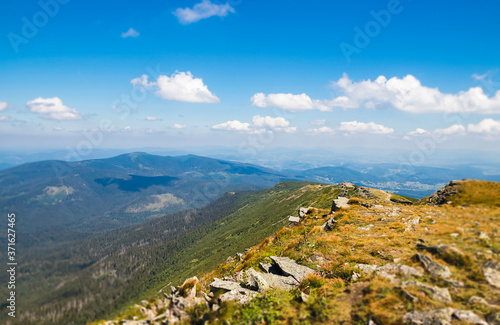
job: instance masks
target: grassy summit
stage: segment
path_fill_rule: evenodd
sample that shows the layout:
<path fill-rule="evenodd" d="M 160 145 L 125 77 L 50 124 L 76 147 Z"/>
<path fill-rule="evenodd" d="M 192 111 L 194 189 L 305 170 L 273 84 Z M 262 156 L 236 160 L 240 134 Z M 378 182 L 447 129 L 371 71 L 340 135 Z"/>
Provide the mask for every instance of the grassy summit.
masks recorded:
<path fill-rule="evenodd" d="M 186 309 L 186 315 L 181 320 L 185 323 L 247 323 L 268 324 L 319 323 L 352 323 L 365 324 L 369 318 L 377 324 L 417 323 L 418 318 L 445 321 L 458 318 L 462 321 L 471 320 L 472 314 L 482 320 L 497 317 L 500 310 L 499 258 L 500 248 L 498 233 L 500 226 L 499 183 L 469 180 L 457 182 L 459 192 L 448 197 L 449 205 L 407 204 L 406 199 L 376 190 L 369 190 L 371 197 L 356 191 L 344 191 L 343 195 L 350 196 L 349 207 L 330 214 L 330 209 L 325 206 L 326 193 L 339 196 L 338 186 L 307 185 L 300 188 L 285 199 L 275 202 L 277 208 L 289 199 L 298 197 L 314 188 L 317 199 L 298 225 L 288 225 L 248 250 L 241 258 L 231 258 L 211 272 L 202 275 L 200 281 L 192 280 L 181 286 L 179 294 L 187 297 L 194 287 L 199 298 L 210 292 L 210 283 L 216 278 L 240 280 L 242 286 L 250 286 L 246 278 L 240 276 L 251 268 L 259 270 L 259 263 L 270 263 L 270 256 L 285 256 L 313 269 L 315 273 L 305 278 L 291 290 L 270 289 L 262 293 L 245 305 L 230 301 L 219 302 L 217 298 L 220 293 Z M 156 319 L 156 323 L 161 324 L 171 312 L 170 300 L 159 297 L 135 306 L 114 321 L 126 319 Z M 332 217 L 336 222 L 333 230 L 325 231 L 323 224 Z"/>

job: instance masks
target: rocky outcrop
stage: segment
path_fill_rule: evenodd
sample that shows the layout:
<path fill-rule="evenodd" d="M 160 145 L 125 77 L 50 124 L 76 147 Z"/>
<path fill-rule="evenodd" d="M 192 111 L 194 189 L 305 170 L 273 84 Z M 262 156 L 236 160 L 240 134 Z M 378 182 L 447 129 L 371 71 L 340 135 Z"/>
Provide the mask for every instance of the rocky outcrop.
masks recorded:
<path fill-rule="evenodd" d="M 326 231 L 331 231 L 335 229 L 337 222 L 333 217 L 332 217 L 328 219 L 327 222 L 322 225 L 322 228 Z"/>
<path fill-rule="evenodd" d="M 359 269 L 363 274 L 368 275 L 375 273 L 377 275 L 379 275 L 388 279 L 393 283 L 398 282 L 396 275 L 411 276 L 423 276 L 423 270 L 415 268 L 402 264 L 394 264 L 390 263 L 383 266 L 372 265 L 366 264 L 356 264 L 355 267 Z"/>
<path fill-rule="evenodd" d="M 440 205 L 448 203 L 451 196 L 459 193 L 459 186 L 461 182 L 462 181 L 458 181 L 454 180 L 456 181 L 450 181 L 450 183 L 437 191 L 426 199 L 425 202 L 433 204 Z"/>
<path fill-rule="evenodd" d="M 450 308 L 445 308 L 432 311 L 414 311 L 406 314 L 403 319 L 405 323 L 409 324 L 436 325 L 449 325 L 452 320 L 455 320 L 472 324 L 481 325 L 489 325 L 484 320 L 474 313 L 470 311 L 461 310 Z"/>
<path fill-rule="evenodd" d="M 448 267 L 442 265 L 436 262 L 430 257 L 426 255 L 420 254 L 416 254 L 415 257 L 417 260 L 421 262 L 424 267 L 431 275 L 436 277 L 447 278 L 451 277 L 451 272 Z"/>
<path fill-rule="evenodd" d="M 342 208 L 349 208 L 348 201 L 350 200 L 346 197 L 339 196 L 338 198 L 333 200 L 332 206 L 331 209 L 331 213 L 333 213 L 337 211 Z"/>
<path fill-rule="evenodd" d="M 453 246 L 449 245 L 444 245 L 428 246 L 421 244 L 417 244 L 416 248 L 420 250 L 425 250 L 430 253 L 434 255 L 438 256 L 451 265 L 462 266 L 470 262 L 470 258 L 457 248 Z"/>
<path fill-rule="evenodd" d="M 295 261 L 286 257 L 281 257 L 271 256 L 272 261 L 276 264 L 284 275 L 292 276 L 297 282 L 301 282 L 304 278 L 311 274 L 313 274 L 316 272 L 314 270 L 308 267 L 299 264 Z"/>
<path fill-rule="evenodd" d="M 482 270 L 483 274 L 487 282 L 492 286 L 497 287 L 495 288 L 500 288 L 500 263 L 499 263 L 495 261 L 489 261 L 484 264 L 483 263 Z"/>
<path fill-rule="evenodd" d="M 303 218 L 307 215 L 311 208 L 310 207 L 304 208 L 306 207 L 301 207 L 299 210 L 298 214 L 299 218 Z"/>
<path fill-rule="evenodd" d="M 434 286 L 424 284 L 418 281 L 404 281 L 401 286 L 402 288 L 411 287 L 415 287 L 429 295 L 436 300 L 446 303 L 452 303 L 452 300 L 448 290 L 445 288 L 441 288 Z"/>

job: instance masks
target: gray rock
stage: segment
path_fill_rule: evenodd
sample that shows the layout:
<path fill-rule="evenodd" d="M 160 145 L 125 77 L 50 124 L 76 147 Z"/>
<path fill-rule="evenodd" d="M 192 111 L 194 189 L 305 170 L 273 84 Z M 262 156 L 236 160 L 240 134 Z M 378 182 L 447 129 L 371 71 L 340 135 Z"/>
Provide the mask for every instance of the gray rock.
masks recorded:
<path fill-rule="evenodd" d="M 301 298 L 302 302 L 306 302 L 308 301 L 310 296 L 306 294 L 303 292 L 301 292 Z"/>
<path fill-rule="evenodd" d="M 405 298 L 412 302 L 413 303 L 417 303 L 419 301 L 418 297 L 417 297 L 413 295 L 407 291 L 401 288 L 399 288 L 401 291 L 401 295 Z"/>
<path fill-rule="evenodd" d="M 223 294 L 219 297 L 220 301 L 225 301 L 230 300 L 238 302 L 242 304 L 246 304 L 248 303 L 259 294 L 255 291 L 243 288 L 239 288 L 239 289 L 232 290 L 227 292 Z"/>
<path fill-rule="evenodd" d="M 486 322 L 477 315 L 471 311 L 459 310 L 455 310 L 452 315 L 452 318 L 461 321 L 477 325 L 488 325 L 488 323 Z"/>
<path fill-rule="evenodd" d="M 215 278 L 213 282 L 210 285 L 211 292 L 212 291 L 224 290 L 226 291 L 237 290 L 241 288 L 242 288 L 240 284 L 236 282 L 222 280 L 217 278 Z"/>
<path fill-rule="evenodd" d="M 478 235 L 480 239 L 489 240 L 490 238 L 485 232 L 481 231 L 482 232 L 478 232 Z"/>
<path fill-rule="evenodd" d="M 416 218 L 411 219 L 406 222 L 408 224 L 414 225 L 418 225 L 420 221 L 420 218 L 418 217 L 414 217 Z"/>
<path fill-rule="evenodd" d="M 446 279 L 443 281 L 448 285 L 452 286 L 456 288 L 464 288 L 465 286 L 463 282 L 454 280 Z"/>
<path fill-rule="evenodd" d="M 430 257 L 426 255 L 420 254 L 416 254 L 415 256 L 417 260 L 421 262 L 425 269 L 432 275 L 436 277 L 448 278 L 452 276 L 451 272 L 448 267 L 442 265 L 436 262 Z"/>
<path fill-rule="evenodd" d="M 402 287 L 404 288 L 412 286 L 416 287 L 430 295 L 430 296 L 436 300 L 446 303 L 452 303 L 452 300 L 448 290 L 445 288 L 441 288 L 424 284 L 418 281 L 406 281 L 402 283 Z"/>
<path fill-rule="evenodd" d="M 262 293 L 268 290 L 269 289 L 269 285 L 262 275 L 265 275 L 261 273 L 259 273 L 252 268 L 250 268 L 250 269 L 246 271 L 247 279 L 248 279 L 248 283 Z"/>
<path fill-rule="evenodd" d="M 393 283 L 397 281 L 395 275 L 414 276 L 422 276 L 424 272 L 420 269 L 415 268 L 402 264 L 394 264 L 390 263 L 383 266 L 372 265 L 364 264 L 356 264 L 355 267 L 359 269 L 363 273 L 367 275 L 374 273 L 388 279 Z"/>
<path fill-rule="evenodd" d="M 309 211 L 310 209 L 310 207 L 304 208 L 306 207 L 302 207 L 299 209 L 298 216 L 301 218 L 305 217 Z"/>
<path fill-rule="evenodd" d="M 328 219 L 326 223 L 322 225 L 323 229 L 326 231 L 331 231 L 335 229 L 337 222 L 337 221 L 332 217 Z"/>
<path fill-rule="evenodd" d="M 451 319 L 454 309 L 452 308 L 445 308 L 437 310 L 423 312 L 417 311 L 413 311 L 406 314 L 403 318 L 404 323 L 410 324 L 421 325 L 419 324 L 426 325 L 445 325 L 450 324 Z"/>
<path fill-rule="evenodd" d="M 470 298 L 469 297 L 468 303 L 471 305 L 481 305 L 490 306 L 490 304 L 483 298 L 475 296 L 474 296 Z"/>
<path fill-rule="evenodd" d="M 499 263 L 495 261 L 487 261 L 482 267 L 482 271 L 485 278 L 488 283 L 492 286 L 497 287 L 495 288 L 500 288 L 500 263 Z"/>
<path fill-rule="evenodd" d="M 427 203 L 433 204 L 440 205 L 448 203 L 448 198 L 451 196 L 459 193 L 459 185 L 462 181 L 451 181 L 450 183 L 433 194 L 427 199 Z"/>
<path fill-rule="evenodd" d="M 300 221 L 300 217 L 290 216 L 289 217 L 288 221 L 294 223 L 299 223 Z"/>
<path fill-rule="evenodd" d="M 298 282 L 300 282 L 307 276 L 316 272 L 313 269 L 299 264 L 295 261 L 286 257 L 281 257 L 271 256 L 271 258 L 275 264 L 279 267 L 283 274 L 291 276 Z"/>
<path fill-rule="evenodd" d="M 332 214 L 342 208 L 349 208 L 349 205 L 346 203 L 350 200 L 346 197 L 342 197 L 340 195 L 337 199 L 333 200 L 331 211 Z"/>
<path fill-rule="evenodd" d="M 358 227 L 357 229 L 360 230 L 369 231 L 375 226 L 372 224 L 368 224 L 370 225 Z"/>
<path fill-rule="evenodd" d="M 272 264 L 270 263 L 261 263 L 263 262 L 259 263 L 259 268 L 265 272 L 268 273 L 270 273 L 271 267 L 272 269 Z"/>

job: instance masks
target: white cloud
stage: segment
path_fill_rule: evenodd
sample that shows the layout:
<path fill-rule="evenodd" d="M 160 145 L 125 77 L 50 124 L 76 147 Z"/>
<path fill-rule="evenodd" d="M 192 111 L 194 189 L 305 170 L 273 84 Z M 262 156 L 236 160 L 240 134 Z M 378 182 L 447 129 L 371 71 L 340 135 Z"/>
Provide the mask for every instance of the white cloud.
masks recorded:
<path fill-rule="evenodd" d="M 194 78 L 190 71 L 186 72 L 176 72 L 169 77 L 164 75 L 159 76 L 156 82 L 149 82 L 146 75 L 131 80 L 131 84 L 134 86 L 140 86 L 142 90 L 148 90 L 152 91 L 156 88 L 155 95 L 156 95 L 164 99 L 184 102 L 203 103 L 219 103 L 220 99 L 209 91 L 208 87 L 203 82 L 202 78 Z"/>
<path fill-rule="evenodd" d="M 338 130 L 343 131 L 350 133 L 362 133 L 383 134 L 390 134 L 394 132 L 394 129 L 372 122 L 367 123 L 354 121 L 350 121 L 348 122 L 342 122 Z"/>
<path fill-rule="evenodd" d="M 466 134 L 466 130 L 464 126 L 459 124 L 455 124 L 447 128 L 440 129 L 436 129 L 431 131 L 427 131 L 427 130 L 421 128 L 417 128 L 417 129 L 408 133 L 407 134 L 404 138 L 406 140 L 410 140 L 412 136 L 413 137 L 426 136 L 441 136 L 464 135 Z"/>
<path fill-rule="evenodd" d="M 434 133 L 440 135 L 463 135 L 467 132 L 465 132 L 465 127 L 462 125 L 456 124 L 446 128 L 442 129 L 438 129 L 434 130 Z"/>
<path fill-rule="evenodd" d="M 440 92 L 438 88 L 430 88 L 422 85 L 418 79 L 411 75 L 408 75 L 401 79 L 394 77 L 388 80 L 383 76 L 379 76 L 374 82 L 369 79 L 358 82 L 354 82 L 345 74 L 338 81 L 332 83 L 333 87 L 341 92 L 345 95 L 335 99 L 337 102 L 331 105 L 346 108 L 352 108 L 364 106 L 368 108 L 376 108 L 382 106 L 389 105 L 395 108 L 406 112 L 415 113 L 444 112 L 458 112 L 484 114 L 493 113 L 500 113 L 500 90 L 492 97 L 488 97 L 480 87 L 473 87 L 466 91 L 461 91 L 457 94 L 448 94 Z M 342 102 L 337 99 L 343 98 Z"/>
<path fill-rule="evenodd" d="M 6 102 L 0 102 L 0 111 L 3 111 L 7 109 L 8 107 L 8 103 Z"/>
<path fill-rule="evenodd" d="M 268 116 L 263 117 L 259 115 L 257 115 L 252 118 L 252 124 L 245 122 L 241 122 L 237 120 L 230 121 L 213 126 L 212 129 L 217 130 L 236 131 L 242 133 L 258 134 L 268 132 L 281 132 L 292 133 L 297 131 L 297 127 L 291 127 L 290 122 L 280 116 L 275 118 Z"/>
<path fill-rule="evenodd" d="M 158 120 L 157 117 L 153 116 L 148 116 L 144 119 L 147 121 L 156 121 Z"/>
<path fill-rule="evenodd" d="M 252 118 L 253 126 L 259 128 L 264 128 L 270 130 L 279 131 L 283 131 L 289 133 L 293 133 L 298 129 L 295 127 L 290 127 L 290 122 L 282 117 L 278 117 L 274 118 L 270 116 L 261 117 L 260 115 L 257 115 Z"/>
<path fill-rule="evenodd" d="M 417 128 L 416 130 L 412 131 L 407 134 L 409 136 L 419 136 L 428 134 L 430 133 L 426 130 L 421 128 Z"/>
<path fill-rule="evenodd" d="M 182 129 L 186 128 L 186 125 L 183 125 L 176 123 L 172 126 L 172 128 L 177 129 Z"/>
<path fill-rule="evenodd" d="M 61 127 L 53 127 L 54 132 L 55 131 L 59 131 L 58 132 L 60 131 L 64 131 L 65 129 Z"/>
<path fill-rule="evenodd" d="M 218 124 L 213 126 L 212 129 L 217 130 L 236 131 L 246 133 L 254 133 L 255 131 L 256 130 L 251 129 L 249 123 L 243 123 L 237 120 L 232 120 L 234 121 L 226 121 L 228 122 Z"/>
<path fill-rule="evenodd" d="M 335 132 L 335 130 L 329 127 L 323 126 L 325 127 L 315 128 L 311 128 L 307 130 L 307 134 L 311 135 L 326 134 L 334 134 Z"/>
<path fill-rule="evenodd" d="M 309 123 L 312 125 L 324 125 L 326 122 L 326 120 L 324 119 L 318 119 Z"/>
<path fill-rule="evenodd" d="M 500 120 L 486 119 L 483 120 L 477 124 L 469 124 L 467 128 L 468 131 L 474 133 L 479 133 L 489 135 L 496 135 L 500 134 Z"/>
<path fill-rule="evenodd" d="M 266 95 L 263 93 L 257 93 L 251 97 L 252 106 L 254 106 L 262 108 L 275 107 L 291 111 L 302 111 L 316 109 L 323 111 L 328 111 L 332 108 L 328 106 L 327 101 L 315 100 L 312 99 L 307 95 L 305 93 L 297 95 L 289 93 L 282 93 L 270 94 Z"/>
<path fill-rule="evenodd" d="M 188 24 L 196 22 L 200 20 L 208 18 L 214 16 L 226 16 L 230 13 L 234 13 L 235 11 L 228 3 L 221 5 L 214 4 L 209 0 L 203 0 L 202 2 L 197 4 L 192 8 L 180 8 L 176 9 L 173 13 L 178 19 L 181 24 Z"/>
<path fill-rule="evenodd" d="M 125 127 L 119 131 L 126 132 L 130 132 L 132 131 L 132 127 L 131 126 L 127 126 Z"/>
<path fill-rule="evenodd" d="M 0 116 L 0 121 L 5 121 L 9 119 L 9 116 Z"/>
<path fill-rule="evenodd" d="M 75 109 L 67 107 L 63 104 L 62 100 L 57 97 L 49 98 L 43 98 L 39 97 L 26 103 L 30 110 L 33 112 L 42 114 L 42 117 L 47 119 L 62 120 L 74 120 L 83 119 L 79 112 Z"/>
<path fill-rule="evenodd" d="M 121 34 L 121 37 L 124 38 L 130 37 L 135 38 L 139 36 L 141 34 L 134 29 L 130 27 L 128 31 Z"/>

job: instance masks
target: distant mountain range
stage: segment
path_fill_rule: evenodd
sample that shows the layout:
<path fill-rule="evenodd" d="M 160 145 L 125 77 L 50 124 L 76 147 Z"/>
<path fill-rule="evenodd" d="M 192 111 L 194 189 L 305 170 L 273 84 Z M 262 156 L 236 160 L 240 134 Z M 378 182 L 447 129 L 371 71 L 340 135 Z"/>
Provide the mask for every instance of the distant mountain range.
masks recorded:
<path fill-rule="evenodd" d="M 12 168 L 0 171 L 0 213 L 15 212 L 20 215 L 18 229 L 21 233 L 30 233 L 29 242 L 34 245 L 44 242 L 60 241 L 87 236 L 128 225 L 139 223 L 181 210 L 201 207 L 215 200 L 228 191 L 239 190 L 256 190 L 272 187 L 281 181 L 292 180 L 335 184 L 347 181 L 357 184 L 390 191 L 407 196 L 419 198 L 431 194 L 451 179 L 471 178 L 500 181 L 500 175 L 485 175 L 483 169 L 469 166 L 456 168 L 416 167 L 391 164 L 346 164 L 341 166 L 323 167 L 304 170 L 287 170 L 277 171 L 259 166 L 192 155 L 176 156 L 161 156 L 144 153 L 129 153 L 110 158 L 68 162 L 55 160 L 28 163 Z"/>

